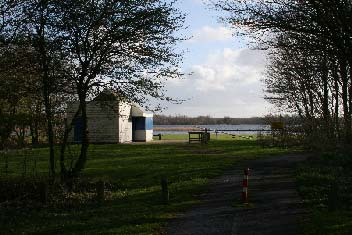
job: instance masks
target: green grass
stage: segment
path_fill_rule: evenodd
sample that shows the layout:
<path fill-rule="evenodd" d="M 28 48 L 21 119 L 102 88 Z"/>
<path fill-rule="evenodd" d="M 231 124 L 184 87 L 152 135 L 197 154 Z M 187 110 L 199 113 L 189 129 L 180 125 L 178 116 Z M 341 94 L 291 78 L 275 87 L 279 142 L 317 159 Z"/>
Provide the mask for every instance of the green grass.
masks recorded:
<path fill-rule="evenodd" d="M 240 161 L 250 159 L 288 152 L 288 150 L 276 148 L 261 148 L 252 140 L 238 140 L 227 137 L 222 137 L 217 140 L 210 141 L 208 145 L 182 143 L 156 144 L 93 145 L 89 148 L 89 158 L 82 177 L 97 180 L 102 179 L 119 186 L 112 190 L 106 203 L 100 206 L 90 204 L 69 208 L 50 207 L 37 209 L 26 209 L 26 207 L 12 208 L 4 210 L 0 208 L 0 234 L 141 234 L 163 234 L 163 228 L 176 213 L 184 210 L 198 203 L 196 195 L 206 190 L 208 180 L 222 174 L 225 170 L 230 168 Z M 33 175 L 35 171 L 47 175 L 47 149 L 36 149 L 23 153 L 12 153 L 8 158 L 8 171 L 6 177 L 24 175 L 24 166 L 26 166 L 26 176 Z M 163 175 L 168 177 L 170 193 L 170 202 L 167 206 L 161 202 L 160 180 Z M 1 161 L 2 177 L 5 177 L 4 171 L 4 156 Z M 72 147 L 71 152 L 78 152 L 77 147 Z"/>
<path fill-rule="evenodd" d="M 346 156 L 333 154 L 326 154 L 319 156 L 313 156 L 298 169 L 297 178 L 298 188 L 308 210 L 312 212 L 308 220 L 302 222 L 303 231 L 305 235 L 346 235 L 351 234 L 352 228 L 352 215 L 351 211 L 352 205 L 352 177 L 351 168 L 352 166 L 350 156 Z"/>
<path fill-rule="evenodd" d="M 326 210 L 314 210 L 311 216 L 310 220 L 303 225 L 303 230 L 305 235 L 350 235 L 352 230 L 352 214 L 350 211 L 342 210 L 334 211 L 334 212 Z"/>

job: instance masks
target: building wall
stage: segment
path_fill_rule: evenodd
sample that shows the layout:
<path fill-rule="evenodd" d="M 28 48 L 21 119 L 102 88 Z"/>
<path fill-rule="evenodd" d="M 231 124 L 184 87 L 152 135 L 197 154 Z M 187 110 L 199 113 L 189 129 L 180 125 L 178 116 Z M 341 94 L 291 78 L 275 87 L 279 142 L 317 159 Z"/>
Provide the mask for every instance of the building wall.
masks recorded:
<path fill-rule="evenodd" d="M 136 141 L 153 141 L 153 116 L 149 114 L 145 114 L 139 109 L 134 108 L 135 115 L 139 115 L 135 118 L 143 119 L 142 125 L 133 132 L 132 113 L 133 113 L 132 106 L 127 103 L 115 101 L 103 102 L 92 101 L 87 104 L 88 125 L 90 142 L 93 143 L 121 143 L 132 142 L 133 134 Z M 78 102 L 73 103 L 69 103 L 67 110 L 67 119 L 70 123 L 74 115 L 74 114 L 78 107 Z M 74 142 L 74 130 L 72 130 L 69 137 L 69 142 Z M 140 113 L 136 113 L 137 110 Z"/>
<path fill-rule="evenodd" d="M 153 141 L 153 130 L 146 130 L 146 135 L 145 133 L 146 137 L 146 142 Z"/>
<path fill-rule="evenodd" d="M 135 130 L 135 141 L 146 142 L 152 141 L 153 139 L 153 130 Z"/>
<path fill-rule="evenodd" d="M 102 103 L 93 101 L 87 104 L 87 108 L 88 126 L 90 142 L 93 143 L 117 143 L 128 142 L 132 141 L 132 124 L 130 120 L 130 105 L 124 104 L 120 104 L 116 101 L 111 101 Z M 78 103 L 72 103 L 68 105 L 67 117 L 68 121 L 72 120 L 75 111 L 78 107 Z M 74 139 L 74 131 L 72 131 L 69 138 L 72 143 Z"/>
<path fill-rule="evenodd" d="M 120 103 L 119 108 L 119 114 L 120 112 L 119 121 L 119 143 L 132 142 L 132 126 L 131 109 L 131 105 L 129 105 L 126 103 Z"/>

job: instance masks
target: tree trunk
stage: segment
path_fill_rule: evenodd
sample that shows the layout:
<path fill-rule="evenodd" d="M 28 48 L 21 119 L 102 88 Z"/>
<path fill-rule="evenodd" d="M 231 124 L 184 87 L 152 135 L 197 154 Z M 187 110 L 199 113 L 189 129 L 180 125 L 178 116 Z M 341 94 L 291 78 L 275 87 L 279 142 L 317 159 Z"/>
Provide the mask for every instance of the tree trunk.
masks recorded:
<path fill-rule="evenodd" d="M 348 74 L 349 78 L 349 89 L 348 87 L 349 101 L 348 103 L 349 107 L 348 117 L 347 119 L 348 123 L 346 128 L 348 128 L 348 134 L 347 143 L 350 144 L 352 143 L 352 122 L 351 124 L 352 119 L 351 114 L 352 116 L 352 73 L 352 61 L 350 57 L 349 58 L 349 67 L 348 65 L 349 70 Z"/>
<path fill-rule="evenodd" d="M 82 135 L 82 141 L 80 154 L 79 158 L 75 164 L 74 169 L 73 167 L 72 172 L 74 176 L 80 173 L 81 171 L 85 166 L 87 158 L 87 153 L 89 145 L 89 137 L 88 126 L 87 111 L 86 94 L 84 91 L 84 94 L 80 95 L 81 116 L 83 130 Z"/>
<path fill-rule="evenodd" d="M 61 145 L 60 154 L 60 163 L 61 175 L 62 179 L 65 179 L 67 176 L 67 170 L 65 166 L 65 151 L 67 146 L 69 134 L 71 132 L 74 125 L 81 112 L 81 106 L 79 105 L 78 109 L 69 124 L 68 124 L 66 119 L 65 126 L 65 130 L 63 140 Z"/>
<path fill-rule="evenodd" d="M 347 67 L 346 60 L 342 57 L 340 60 L 340 69 L 342 84 L 342 100 L 343 104 L 344 120 L 344 127 L 345 141 L 348 145 L 351 141 L 351 120 L 349 108 L 348 86 Z"/>
<path fill-rule="evenodd" d="M 323 112 L 324 124 L 326 131 L 326 133 L 325 133 L 328 138 L 331 137 L 331 133 L 330 118 L 329 104 L 329 100 L 328 79 L 328 73 L 327 60 L 325 56 L 324 57 L 322 69 L 322 73 L 323 89 Z"/>
<path fill-rule="evenodd" d="M 50 97 L 49 93 L 48 88 L 45 88 L 45 87 L 49 85 L 44 85 L 44 97 L 45 110 L 47 122 L 47 130 L 48 140 L 50 152 L 49 162 L 50 164 L 50 175 L 53 177 L 55 174 L 55 161 L 54 142 L 54 133 L 52 121 L 53 117 L 51 107 Z M 48 77 L 44 75 L 43 79 L 44 84 L 47 84 L 48 82 Z"/>
<path fill-rule="evenodd" d="M 38 126 L 36 122 L 37 121 L 33 121 L 35 122 L 30 125 L 32 145 L 34 147 L 38 145 L 39 141 L 38 130 Z"/>
<path fill-rule="evenodd" d="M 339 85 L 338 80 L 339 78 L 335 68 L 334 69 L 334 80 L 335 100 L 335 135 L 337 139 L 337 143 L 340 139 L 340 134 L 339 117 Z"/>
<path fill-rule="evenodd" d="M 38 46 L 40 57 L 41 68 L 43 88 L 43 92 L 45 111 L 47 123 L 47 131 L 49 147 L 50 151 L 49 162 L 50 168 L 49 166 L 50 171 L 49 173 L 51 177 L 55 177 L 55 164 L 54 141 L 53 118 L 52 112 L 52 108 L 50 99 L 51 89 L 51 83 L 49 73 L 49 63 L 47 55 L 45 34 L 46 20 L 45 12 L 47 8 L 47 4 L 48 4 L 46 0 L 42 0 L 40 3 L 41 11 L 40 26 L 37 32 L 38 36 Z"/>

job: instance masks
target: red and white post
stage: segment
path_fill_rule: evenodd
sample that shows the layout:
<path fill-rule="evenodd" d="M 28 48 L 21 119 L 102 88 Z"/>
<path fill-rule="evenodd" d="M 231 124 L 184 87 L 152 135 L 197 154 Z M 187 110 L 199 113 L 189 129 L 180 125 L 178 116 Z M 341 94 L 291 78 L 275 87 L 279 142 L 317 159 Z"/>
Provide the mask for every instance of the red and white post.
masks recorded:
<path fill-rule="evenodd" d="M 244 171 L 243 185 L 242 198 L 243 203 L 248 204 L 248 187 L 249 171 L 251 169 L 247 168 Z"/>

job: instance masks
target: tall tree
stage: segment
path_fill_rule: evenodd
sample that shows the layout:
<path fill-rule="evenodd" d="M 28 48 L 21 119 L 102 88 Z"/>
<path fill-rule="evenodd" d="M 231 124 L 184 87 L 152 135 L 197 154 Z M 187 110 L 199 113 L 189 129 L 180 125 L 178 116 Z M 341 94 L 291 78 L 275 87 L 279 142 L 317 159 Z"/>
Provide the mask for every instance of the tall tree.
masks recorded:
<path fill-rule="evenodd" d="M 55 142 L 54 123 L 53 96 L 59 93 L 64 93 L 63 87 L 61 83 L 64 79 L 64 74 L 65 67 L 62 58 L 64 55 L 60 41 L 60 33 L 57 27 L 55 27 L 57 22 L 53 13 L 55 9 L 54 1 L 48 0 L 19 0 L 15 1 L 9 0 L 3 1 L 2 9 L 5 9 L 2 20 L 3 29 L 1 32 L 1 37 L 5 43 L 4 46 L 17 44 L 19 38 L 27 44 L 23 46 L 26 46 L 32 50 L 35 57 L 32 64 L 37 70 L 37 74 L 40 78 L 39 89 L 42 93 L 41 97 L 43 101 L 47 126 L 47 137 L 50 151 L 49 162 L 50 175 L 55 176 L 55 161 L 54 146 Z"/>
<path fill-rule="evenodd" d="M 148 104 L 149 98 L 165 99 L 169 101 L 173 100 L 166 96 L 163 89 L 164 79 L 183 76 L 179 71 L 179 66 L 183 54 L 176 52 L 175 45 L 182 39 L 175 36 L 175 32 L 182 27 L 184 17 L 175 7 L 175 1 L 139 0 L 116 1 L 112 0 L 70 0 L 66 1 L 44 0 L 26 0 L 12 1 L 8 0 L 4 2 L 5 9 L 12 9 L 6 12 L 4 20 L 0 22 L 4 30 L 1 37 L 9 41 L 22 35 L 35 52 L 39 75 L 41 79 L 41 88 L 47 123 L 47 128 L 50 151 L 50 169 L 51 175 L 55 175 L 55 169 L 53 111 L 53 102 L 56 92 L 64 93 L 67 86 L 69 91 L 73 90 L 79 101 L 79 105 L 76 116 L 81 116 L 83 121 L 83 139 L 79 158 L 72 169 L 66 169 L 64 162 L 65 145 L 69 131 L 72 127 L 74 120 L 67 125 L 63 146 L 61 150 L 61 170 L 63 174 L 76 175 L 84 168 L 86 162 L 89 143 L 86 106 L 89 99 L 95 94 L 103 89 L 108 88 L 130 101 L 144 105 Z M 65 81 L 62 86 L 61 80 Z"/>
<path fill-rule="evenodd" d="M 34 115 L 29 112 L 29 107 L 34 105 L 41 101 L 40 88 L 40 84 L 38 81 L 37 65 L 31 61 L 35 61 L 35 57 L 30 47 L 19 40 L 15 43 L 12 43 L 0 48 L 0 84 L 1 82 L 0 91 L 0 104 L 1 102 L 0 115 L 2 120 L 0 125 L 2 130 L 1 133 L 3 144 L 8 138 L 10 133 L 15 130 L 15 127 L 22 126 L 22 130 L 26 127 Z M 23 131 L 19 138 L 19 143 L 24 144 L 24 140 Z"/>
<path fill-rule="evenodd" d="M 148 97 L 171 100 L 163 92 L 164 79 L 183 76 L 179 71 L 179 65 L 181 57 L 175 50 L 176 43 L 182 39 L 175 36 L 175 31 L 181 28 L 185 17 L 174 7 L 174 1 L 138 0 L 121 1 L 107 0 L 94 1 L 76 0 L 57 2 L 56 9 L 58 9 L 56 17 L 62 23 L 59 28 L 65 51 L 67 52 L 66 61 L 71 67 L 68 76 L 74 85 L 79 101 L 79 107 L 76 114 L 81 116 L 83 123 L 83 134 L 80 155 L 70 174 L 75 175 L 84 168 L 87 158 L 87 152 L 89 144 L 87 111 L 86 107 L 88 99 L 94 94 L 106 88 L 115 92 L 129 101 L 145 105 L 148 101 Z M 64 145 L 61 152 L 61 170 L 65 172 L 64 159 Z M 72 128 L 73 122 L 68 125 L 67 132 Z"/>
<path fill-rule="evenodd" d="M 351 75 L 352 41 L 351 19 L 352 7 L 351 1 L 335 0 L 317 1 L 313 0 L 303 1 L 299 0 L 293 1 L 238 0 L 226 1 L 221 0 L 215 5 L 229 14 L 223 19 L 235 27 L 257 39 L 260 47 L 271 49 L 273 59 L 269 69 L 271 70 L 270 77 L 266 80 L 272 94 L 280 96 L 275 101 L 287 101 L 287 105 L 300 114 L 304 114 L 319 123 L 315 128 L 325 131 L 327 135 L 331 135 L 331 128 L 336 132 L 340 133 L 339 114 L 342 113 L 343 119 L 343 135 L 345 143 L 349 145 L 352 140 L 351 117 L 351 106 L 352 92 L 351 85 L 352 79 Z"/>

